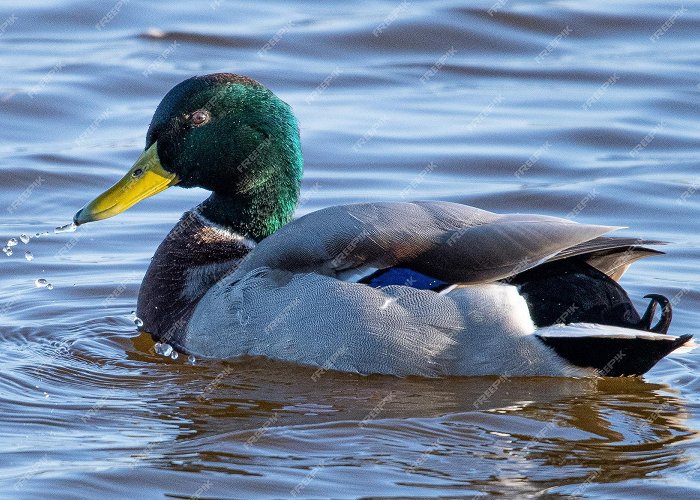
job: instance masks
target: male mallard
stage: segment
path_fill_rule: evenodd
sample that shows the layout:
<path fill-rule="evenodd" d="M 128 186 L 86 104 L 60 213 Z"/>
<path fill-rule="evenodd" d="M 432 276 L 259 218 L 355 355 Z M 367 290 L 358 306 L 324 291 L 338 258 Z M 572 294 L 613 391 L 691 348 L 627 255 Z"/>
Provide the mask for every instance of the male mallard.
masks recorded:
<path fill-rule="evenodd" d="M 345 371 L 402 375 L 628 375 L 644 373 L 663 357 L 689 340 L 691 335 L 667 336 L 672 306 L 663 296 L 653 295 L 646 313 L 641 318 L 617 280 L 634 260 L 661 252 L 640 246 L 655 242 L 601 236 L 617 227 L 581 224 L 559 218 L 536 215 L 501 215 L 459 204 L 446 202 L 368 203 L 330 207 L 291 221 L 299 193 L 303 162 L 296 119 L 289 106 L 256 81 L 232 74 L 213 74 L 188 79 L 174 87 L 159 104 L 147 133 L 145 151 L 125 177 L 78 212 L 73 219 L 76 225 L 111 217 L 170 186 L 203 187 L 213 194 L 181 218 L 155 253 L 139 292 L 137 311 L 146 332 L 183 353 L 212 358 L 233 358 L 250 355 Z M 660 321 L 652 327 L 656 304 L 663 306 Z"/>

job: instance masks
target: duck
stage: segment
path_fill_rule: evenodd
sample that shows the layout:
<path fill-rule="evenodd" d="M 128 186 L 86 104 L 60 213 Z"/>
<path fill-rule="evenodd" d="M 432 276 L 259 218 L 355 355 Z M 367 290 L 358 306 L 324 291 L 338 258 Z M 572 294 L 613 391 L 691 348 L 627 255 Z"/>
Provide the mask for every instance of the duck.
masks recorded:
<path fill-rule="evenodd" d="M 138 326 L 157 342 L 194 357 L 230 360 L 262 358 L 326 370 L 382 375 L 435 377 L 456 376 L 639 376 L 692 338 L 690 334 L 670 335 L 672 304 L 665 296 L 650 293 L 648 309 L 640 315 L 618 280 L 634 261 L 663 253 L 653 248 L 663 242 L 608 235 L 621 227 L 594 225 L 546 215 L 499 214 L 458 203 L 438 201 L 360 203 L 327 207 L 294 219 L 303 173 L 303 159 L 297 120 L 290 106 L 257 80 L 230 73 L 216 73 L 188 78 L 171 89 L 157 107 L 147 131 L 144 151 L 123 178 L 78 211 L 72 219 L 77 226 L 111 217 L 170 187 L 202 188 L 212 193 L 200 204 L 185 213 L 157 248 L 143 279 L 137 298 Z"/>

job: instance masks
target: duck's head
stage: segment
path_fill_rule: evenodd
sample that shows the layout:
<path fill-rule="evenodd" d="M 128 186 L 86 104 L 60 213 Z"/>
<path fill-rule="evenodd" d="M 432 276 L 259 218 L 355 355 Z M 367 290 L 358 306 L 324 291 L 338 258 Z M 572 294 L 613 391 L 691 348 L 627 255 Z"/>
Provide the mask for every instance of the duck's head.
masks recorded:
<path fill-rule="evenodd" d="M 113 217 L 142 200 L 175 185 L 186 188 L 199 186 L 213 193 L 198 209 L 205 218 L 247 237 L 260 241 L 290 220 L 298 198 L 303 165 L 297 122 L 289 106 L 256 81 L 233 74 L 221 73 L 190 78 L 177 85 L 167 93 L 156 110 L 147 133 L 145 150 L 130 170 L 122 179 L 75 214 L 74 221 L 77 225 Z"/>

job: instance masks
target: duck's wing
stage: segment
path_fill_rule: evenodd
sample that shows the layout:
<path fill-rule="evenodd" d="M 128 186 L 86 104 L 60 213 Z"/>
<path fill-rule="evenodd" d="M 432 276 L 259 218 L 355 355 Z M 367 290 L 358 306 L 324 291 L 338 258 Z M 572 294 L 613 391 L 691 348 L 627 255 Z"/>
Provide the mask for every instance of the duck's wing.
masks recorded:
<path fill-rule="evenodd" d="M 301 217 L 261 242 L 235 273 L 240 277 L 254 269 L 264 267 L 296 274 L 310 272 L 347 279 L 390 267 L 403 266 L 446 282 L 466 284 L 485 283 L 507 278 L 531 268 L 568 250 L 570 255 L 589 253 L 594 249 L 601 252 L 603 246 L 581 246 L 618 227 L 581 224 L 566 219 L 537 215 L 502 215 L 460 204 L 445 202 L 414 202 L 410 203 L 366 203 L 331 207 Z"/>
<path fill-rule="evenodd" d="M 561 260 L 579 256 L 588 263 L 616 281 L 620 279 L 629 266 L 639 259 L 651 256 L 664 254 L 664 252 L 647 247 L 644 245 L 663 245 L 667 242 L 652 240 L 646 240 L 635 238 L 601 236 L 566 249 L 553 256 L 550 260 Z"/>

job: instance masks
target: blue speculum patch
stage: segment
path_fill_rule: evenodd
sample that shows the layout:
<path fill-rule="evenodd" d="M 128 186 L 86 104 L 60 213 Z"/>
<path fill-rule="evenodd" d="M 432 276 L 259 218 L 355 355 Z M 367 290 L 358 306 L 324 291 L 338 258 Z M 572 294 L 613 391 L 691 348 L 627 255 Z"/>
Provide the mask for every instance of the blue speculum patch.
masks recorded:
<path fill-rule="evenodd" d="M 377 288 L 393 285 L 409 286 L 417 289 L 426 290 L 439 290 L 450 284 L 408 268 L 397 267 L 387 269 L 378 271 L 360 281 L 372 287 Z"/>

